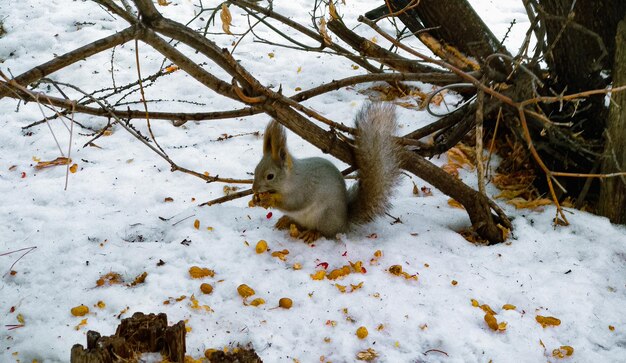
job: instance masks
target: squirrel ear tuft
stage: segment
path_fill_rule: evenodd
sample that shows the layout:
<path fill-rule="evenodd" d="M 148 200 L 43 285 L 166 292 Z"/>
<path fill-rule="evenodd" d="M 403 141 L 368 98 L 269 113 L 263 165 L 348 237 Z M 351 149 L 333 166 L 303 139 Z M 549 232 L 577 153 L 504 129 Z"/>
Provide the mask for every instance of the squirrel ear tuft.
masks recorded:
<path fill-rule="evenodd" d="M 289 164 L 291 163 L 290 156 L 287 149 L 286 138 L 285 132 L 283 126 L 275 120 L 272 120 L 267 126 L 265 131 L 263 151 L 264 155 L 269 155 L 273 160 L 281 165 Z"/>

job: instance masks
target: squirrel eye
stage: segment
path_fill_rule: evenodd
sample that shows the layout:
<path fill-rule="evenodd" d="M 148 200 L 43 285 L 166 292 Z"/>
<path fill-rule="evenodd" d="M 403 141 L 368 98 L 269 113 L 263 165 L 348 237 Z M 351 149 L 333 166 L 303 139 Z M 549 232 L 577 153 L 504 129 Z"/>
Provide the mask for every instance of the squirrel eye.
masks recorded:
<path fill-rule="evenodd" d="M 271 173 L 267 175 L 266 178 L 268 180 L 272 180 L 274 178 L 274 174 Z"/>

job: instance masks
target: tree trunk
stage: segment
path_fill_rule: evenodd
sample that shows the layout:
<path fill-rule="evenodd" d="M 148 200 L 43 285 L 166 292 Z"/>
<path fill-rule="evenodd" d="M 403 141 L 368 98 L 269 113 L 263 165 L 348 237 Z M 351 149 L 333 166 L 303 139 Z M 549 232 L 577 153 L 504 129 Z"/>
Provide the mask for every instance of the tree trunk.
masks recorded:
<path fill-rule="evenodd" d="M 421 35 L 430 34 L 438 41 L 445 46 L 451 46 L 463 53 L 481 61 L 493 53 L 507 53 L 506 50 L 466 0 L 421 0 L 416 8 L 408 10 L 401 10 L 410 5 L 411 1 L 407 0 L 389 1 L 393 11 L 400 11 L 399 19 L 423 42 L 428 46 L 430 42 Z M 489 63 L 502 74 L 507 72 L 501 59 L 496 58 Z M 423 32 L 428 29 L 427 33 Z"/>
<path fill-rule="evenodd" d="M 610 95 L 612 99 L 606 132 L 605 151 L 602 167 L 602 173 L 612 173 L 626 170 L 626 93 L 620 92 Z M 605 179 L 601 185 L 598 213 L 609 218 L 613 223 L 626 224 L 626 176 Z M 613 73 L 613 87 L 626 86 L 626 16 L 619 24 L 616 37 L 616 46 Z"/>
<path fill-rule="evenodd" d="M 573 10 L 573 17 L 567 17 L 571 14 L 572 0 L 540 0 L 540 16 L 546 25 L 548 53 L 545 57 L 554 81 L 553 87 L 558 93 L 566 89 L 568 94 L 587 90 L 605 88 L 611 79 L 600 73 L 604 70 L 611 71 L 615 46 L 615 33 L 618 23 L 626 13 L 626 0 L 577 0 Z M 590 97 L 578 107 L 582 112 L 576 112 L 572 109 L 566 109 L 563 113 L 575 113 L 572 118 L 575 123 L 574 132 L 583 131 L 586 138 L 600 139 L 605 127 L 607 114 L 603 94 Z"/>

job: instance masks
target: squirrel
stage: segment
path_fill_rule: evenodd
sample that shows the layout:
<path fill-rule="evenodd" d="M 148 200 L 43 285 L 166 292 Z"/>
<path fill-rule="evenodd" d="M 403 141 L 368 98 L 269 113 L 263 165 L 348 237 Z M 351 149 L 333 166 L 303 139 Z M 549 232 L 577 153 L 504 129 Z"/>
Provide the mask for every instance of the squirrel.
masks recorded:
<path fill-rule="evenodd" d="M 400 174 L 399 152 L 401 148 L 393 139 L 393 134 L 397 126 L 395 108 L 392 104 L 376 102 L 365 104 L 355 117 L 356 131 L 354 146 L 357 171 L 357 182 L 347 190 L 343 175 L 329 160 L 317 157 L 299 159 L 292 157 L 287 148 L 285 131 L 282 125 L 275 120 L 270 121 L 266 128 L 263 143 L 263 156 L 255 169 L 253 187 L 254 196 L 250 206 L 259 205 L 265 208 L 272 207 L 285 213 L 274 226 L 279 229 L 290 229 L 290 234 L 310 243 L 322 236 L 334 239 L 338 233 L 346 232 L 351 226 L 366 223 L 383 214 L 391 207 L 389 199 Z"/>

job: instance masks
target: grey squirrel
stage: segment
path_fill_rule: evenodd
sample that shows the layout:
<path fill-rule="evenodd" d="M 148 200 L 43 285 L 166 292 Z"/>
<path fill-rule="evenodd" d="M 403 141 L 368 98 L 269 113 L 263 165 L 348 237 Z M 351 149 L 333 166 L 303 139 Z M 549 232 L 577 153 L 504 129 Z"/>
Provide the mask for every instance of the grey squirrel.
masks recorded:
<path fill-rule="evenodd" d="M 337 233 L 346 232 L 351 225 L 366 223 L 383 214 L 390 208 L 389 197 L 400 173 L 398 155 L 400 146 L 393 141 L 393 134 L 397 125 L 394 105 L 379 102 L 365 104 L 356 116 L 355 159 L 358 168 L 357 183 L 347 190 L 343 175 L 331 162 L 323 158 L 315 157 L 300 159 L 295 158 L 288 152 L 284 128 L 274 119 L 266 127 L 263 144 L 263 155 L 255 170 L 253 186 L 254 197 L 250 204 L 276 208 L 285 213 L 276 224 L 277 229 L 292 228 L 292 236 L 311 242 L 322 236 L 333 239 Z"/>

